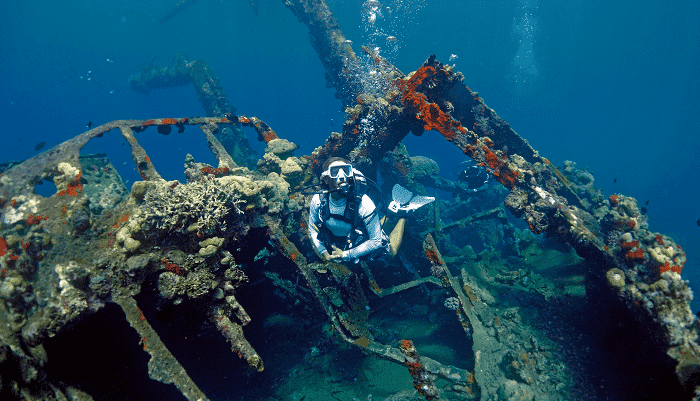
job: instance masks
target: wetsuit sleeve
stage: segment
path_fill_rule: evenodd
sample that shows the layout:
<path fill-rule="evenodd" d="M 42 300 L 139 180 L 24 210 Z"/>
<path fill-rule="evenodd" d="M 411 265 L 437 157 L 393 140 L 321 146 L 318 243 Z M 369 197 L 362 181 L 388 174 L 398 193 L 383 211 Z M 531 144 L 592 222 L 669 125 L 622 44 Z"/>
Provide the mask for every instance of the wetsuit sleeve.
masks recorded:
<path fill-rule="evenodd" d="M 364 222 L 368 236 L 368 239 L 349 250 L 344 251 L 343 258 L 345 260 L 352 260 L 368 254 L 378 249 L 382 246 L 383 238 L 381 225 L 378 213 L 375 213 L 376 206 L 372 200 L 366 195 L 364 195 L 358 211 Z"/>
<path fill-rule="evenodd" d="M 327 251 L 326 247 L 322 244 L 320 240 L 318 239 L 319 233 L 315 228 L 316 227 L 320 229 L 321 225 L 321 222 L 319 218 L 321 202 L 319 194 L 315 194 L 312 199 L 309 212 L 309 217 L 308 226 L 309 234 L 315 247 L 321 255 L 322 254 Z"/>

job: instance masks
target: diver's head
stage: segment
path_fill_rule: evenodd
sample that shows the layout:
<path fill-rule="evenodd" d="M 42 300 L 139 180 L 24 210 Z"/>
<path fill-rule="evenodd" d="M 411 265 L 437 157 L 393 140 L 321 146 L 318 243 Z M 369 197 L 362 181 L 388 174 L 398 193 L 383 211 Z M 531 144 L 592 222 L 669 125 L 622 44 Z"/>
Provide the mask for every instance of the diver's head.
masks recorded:
<path fill-rule="evenodd" d="M 453 174 L 457 176 L 457 181 L 463 182 L 468 181 L 474 177 L 479 175 L 486 170 L 481 167 L 473 160 L 469 159 L 461 163 L 453 170 Z"/>
<path fill-rule="evenodd" d="M 331 157 L 323 164 L 324 171 L 321 176 L 321 179 L 328 185 L 330 190 L 336 190 L 343 195 L 347 195 L 350 191 L 354 176 L 352 165 L 345 159 L 338 157 Z"/>

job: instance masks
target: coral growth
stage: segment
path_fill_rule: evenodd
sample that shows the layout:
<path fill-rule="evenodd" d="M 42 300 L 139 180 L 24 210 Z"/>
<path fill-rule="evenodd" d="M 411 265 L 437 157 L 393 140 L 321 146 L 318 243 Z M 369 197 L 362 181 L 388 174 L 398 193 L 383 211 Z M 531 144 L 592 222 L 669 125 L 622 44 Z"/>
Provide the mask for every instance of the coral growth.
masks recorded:
<path fill-rule="evenodd" d="M 168 183 L 159 183 L 145 193 L 144 206 L 147 216 L 147 222 L 159 229 L 170 232 L 176 231 L 183 232 L 196 232 L 200 234 L 210 234 L 216 232 L 226 232 L 227 226 L 235 220 L 237 215 L 243 214 L 242 206 L 246 203 L 239 192 L 237 182 L 227 177 L 222 178 L 212 178 L 202 181 L 178 185 L 174 187 Z"/>

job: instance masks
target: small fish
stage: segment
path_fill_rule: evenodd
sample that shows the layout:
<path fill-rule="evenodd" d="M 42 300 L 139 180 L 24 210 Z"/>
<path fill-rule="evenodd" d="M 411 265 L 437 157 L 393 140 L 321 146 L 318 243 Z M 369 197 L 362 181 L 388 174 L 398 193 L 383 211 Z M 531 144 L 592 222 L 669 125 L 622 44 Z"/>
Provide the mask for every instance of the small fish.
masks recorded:
<path fill-rule="evenodd" d="M 393 42 L 397 41 L 397 38 L 394 36 L 388 36 L 386 39 L 387 42 Z"/>
<path fill-rule="evenodd" d="M 617 181 L 616 177 L 613 182 L 614 183 L 618 182 Z"/>
<path fill-rule="evenodd" d="M 42 141 L 35 145 L 35 151 L 38 151 L 42 149 L 46 144 L 46 142 Z"/>
<path fill-rule="evenodd" d="M 640 208 L 642 214 L 646 215 L 648 210 L 647 208 L 643 206 L 642 208 L 641 206 L 641 210 Z"/>
<path fill-rule="evenodd" d="M 696 221 L 696 223 L 699 227 L 700 225 L 700 219 L 699 217 Z"/>
<path fill-rule="evenodd" d="M 92 123 L 90 120 L 86 125 L 87 128 L 90 129 L 92 125 Z"/>
<path fill-rule="evenodd" d="M 648 205 L 649 204 L 649 200 L 646 200 L 645 205 Z"/>

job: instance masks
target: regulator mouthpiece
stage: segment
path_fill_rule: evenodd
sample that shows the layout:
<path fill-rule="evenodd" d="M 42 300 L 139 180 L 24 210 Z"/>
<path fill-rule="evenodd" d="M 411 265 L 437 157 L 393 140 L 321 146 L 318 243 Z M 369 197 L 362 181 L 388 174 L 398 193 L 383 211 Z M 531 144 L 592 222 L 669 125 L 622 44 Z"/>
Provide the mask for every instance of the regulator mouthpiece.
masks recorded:
<path fill-rule="evenodd" d="M 338 192 L 343 195 L 345 195 L 349 194 L 350 188 L 350 187 L 349 183 L 345 182 L 343 182 L 338 185 Z"/>

